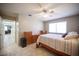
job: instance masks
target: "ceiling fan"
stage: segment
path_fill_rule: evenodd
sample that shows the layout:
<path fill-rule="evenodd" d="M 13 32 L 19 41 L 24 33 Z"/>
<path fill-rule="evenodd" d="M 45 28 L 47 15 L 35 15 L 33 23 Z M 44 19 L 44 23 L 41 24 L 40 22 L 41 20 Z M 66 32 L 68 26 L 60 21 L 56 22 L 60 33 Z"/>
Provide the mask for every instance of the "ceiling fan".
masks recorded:
<path fill-rule="evenodd" d="M 39 8 L 35 9 L 32 10 L 36 12 L 36 14 L 40 15 L 44 14 L 42 15 L 46 14 L 50 14 L 54 13 L 54 10 L 51 8 L 51 4 L 46 4 L 46 6 L 39 3 L 39 5 L 38 3 Z"/>

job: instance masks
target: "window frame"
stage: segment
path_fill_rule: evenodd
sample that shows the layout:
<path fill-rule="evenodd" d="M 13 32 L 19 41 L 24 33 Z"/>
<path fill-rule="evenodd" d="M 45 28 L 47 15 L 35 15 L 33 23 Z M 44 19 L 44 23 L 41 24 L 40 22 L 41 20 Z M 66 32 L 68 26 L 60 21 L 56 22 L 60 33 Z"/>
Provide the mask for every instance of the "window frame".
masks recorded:
<path fill-rule="evenodd" d="M 65 22 L 66 24 L 66 28 L 65 32 L 66 30 L 65 34 L 67 31 L 67 21 L 63 21 L 59 22 L 49 23 L 48 28 L 48 32 L 51 33 L 56 33 L 63 34 L 65 33 L 61 33 L 57 32 L 57 23 Z M 56 23 L 56 32 L 50 32 L 49 29 L 49 25 L 52 24 L 53 24 Z"/>

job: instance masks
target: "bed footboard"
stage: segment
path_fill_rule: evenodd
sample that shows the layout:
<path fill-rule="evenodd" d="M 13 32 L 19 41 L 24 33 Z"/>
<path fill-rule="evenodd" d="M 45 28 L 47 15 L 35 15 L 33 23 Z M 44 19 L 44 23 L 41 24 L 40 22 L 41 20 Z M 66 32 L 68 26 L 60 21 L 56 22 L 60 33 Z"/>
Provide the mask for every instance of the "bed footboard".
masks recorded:
<path fill-rule="evenodd" d="M 37 44 L 36 42 L 36 48 L 39 48 L 40 47 L 40 43 Z"/>
<path fill-rule="evenodd" d="M 38 43 L 40 44 L 36 44 L 36 48 L 42 47 L 46 49 L 50 52 L 57 54 L 59 56 L 71 56 L 69 55 L 64 53 L 52 48 L 40 42 Z"/>

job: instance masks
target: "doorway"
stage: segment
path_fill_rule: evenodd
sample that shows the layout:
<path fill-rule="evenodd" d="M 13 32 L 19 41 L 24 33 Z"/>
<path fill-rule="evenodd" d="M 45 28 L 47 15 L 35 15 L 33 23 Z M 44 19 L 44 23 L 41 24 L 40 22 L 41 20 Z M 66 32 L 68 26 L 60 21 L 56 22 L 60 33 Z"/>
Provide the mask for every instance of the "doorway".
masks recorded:
<path fill-rule="evenodd" d="M 14 44 L 15 44 L 15 21 L 10 20 L 6 20 L 6 19 L 2 21 L 3 25 L 3 48 L 9 47 L 10 46 Z"/>

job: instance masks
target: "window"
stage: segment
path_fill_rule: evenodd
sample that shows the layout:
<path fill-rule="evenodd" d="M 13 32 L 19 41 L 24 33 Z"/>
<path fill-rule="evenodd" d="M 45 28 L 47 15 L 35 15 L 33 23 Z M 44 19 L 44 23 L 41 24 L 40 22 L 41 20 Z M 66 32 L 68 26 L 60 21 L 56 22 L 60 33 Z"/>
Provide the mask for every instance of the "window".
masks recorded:
<path fill-rule="evenodd" d="M 66 21 L 63 22 L 51 23 L 49 25 L 49 32 L 58 33 L 66 33 L 67 29 L 66 31 L 67 26 L 66 22 L 67 23 Z"/>

